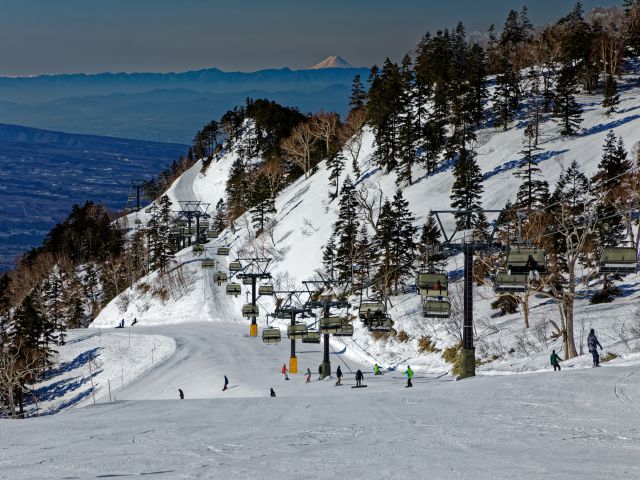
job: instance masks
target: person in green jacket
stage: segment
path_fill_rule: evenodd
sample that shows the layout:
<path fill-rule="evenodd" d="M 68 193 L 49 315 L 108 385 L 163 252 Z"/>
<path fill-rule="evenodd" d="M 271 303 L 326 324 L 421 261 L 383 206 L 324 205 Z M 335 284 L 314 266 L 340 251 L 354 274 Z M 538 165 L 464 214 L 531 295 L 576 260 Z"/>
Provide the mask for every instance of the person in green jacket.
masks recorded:
<path fill-rule="evenodd" d="M 380 368 L 377 363 L 375 364 L 374 365 L 374 374 L 377 375 L 382 375 L 381 371 L 380 373 Z"/>
<path fill-rule="evenodd" d="M 554 371 L 558 370 L 559 372 L 561 369 L 559 362 L 561 361 L 561 359 L 553 349 L 551 356 L 550 357 L 550 362 L 554 369 Z"/>
<path fill-rule="evenodd" d="M 408 364 L 407 369 L 404 373 L 407 375 L 407 387 L 412 387 L 412 378 L 414 374 L 414 373 L 410 366 Z"/>

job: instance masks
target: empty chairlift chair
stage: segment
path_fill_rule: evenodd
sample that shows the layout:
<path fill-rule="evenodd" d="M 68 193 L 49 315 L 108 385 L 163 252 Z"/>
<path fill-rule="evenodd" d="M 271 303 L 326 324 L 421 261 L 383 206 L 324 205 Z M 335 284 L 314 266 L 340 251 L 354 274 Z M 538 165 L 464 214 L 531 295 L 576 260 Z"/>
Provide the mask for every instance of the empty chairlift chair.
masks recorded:
<path fill-rule="evenodd" d="M 373 321 L 384 318 L 386 311 L 385 303 L 373 301 L 368 302 L 362 302 L 359 307 L 359 317 L 363 323 L 368 324 Z"/>
<path fill-rule="evenodd" d="M 222 256 L 228 256 L 230 252 L 230 251 L 229 247 L 218 247 L 217 251 L 217 255 Z"/>
<path fill-rule="evenodd" d="M 436 297 L 444 297 L 448 296 L 448 277 L 446 273 L 428 272 L 418 273 L 416 280 L 416 286 L 421 296 Z"/>
<path fill-rule="evenodd" d="M 193 253 L 198 255 L 203 254 L 205 250 L 203 245 L 199 244 L 195 244 L 192 248 Z"/>
<path fill-rule="evenodd" d="M 210 230 L 208 231 L 207 232 L 207 238 L 212 239 L 217 239 L 218 237 L 218 232 Z"/>
<path fill-rule="evenodd" d="M 527 289 L 528 281 L 528 274 L 524 273 L 510 274 L 506 272 L 498 272 L 495 277 L 494 284 L 494 291 L 498 293 L 502 292 L 511 293 L 523 292 Z"/>
<path fill-rule="evenodd" d="M 342 319 L 338 316 L 330 316 L 328 317 L 324 317 L 320 319 L 320 329 L 321 333 L 326 334 L 331 334 L 340 332 L 342 325 Z"/>
<path fill-rule="evenodd" d="M 316 344 L 320 343 L 321 339 L 321 335 L 319 331 L 315 330 L 308 330 L 306 334 L 302 339 L 302 343 Z"/>
<path fill-rule="evenodd" d="M 308 332 L 308 326 L 304 323 L 297 323 L 294 325 L 287 325 L 287 335 L 289 339 L 296 340 L 303 340 Z"/>
<path fill-rule="evenodd" d="M 445 300 L 436 299 L 431 297 L 426 297 L 423 303 L 423 313 L 425 317 L 430 318 L 449 318 L 451 310 L 451 306 L 449 302 Z"/>
<path fill-rule="evenodd" d="M 281 342 L 281 333 L 279 328 L 275 327 L 265 327 L 262 332 L 262 339 L 265 344 L 275 344 Z"/>
<path fill-rule="evenodd" d="M 268 284 L 269 285 L 260 285 L 258 289 L 258 294 L 261 296 L 270 296 L 274 295 L 274 290 L 272 285 Z"/>
<path fill-rule="evenodd" d="M 207 230 L 209 226 L 209 222 L 205 220 L 200 220 L 199 225 L 200 230 Z"/>
<path fill-rule="evenodd" d="M 243 317 L 253 318 L 259 316 L 259 309 L 257 305 L 247 304 L 245 304 L 242 308 L 242 313 Z"/>
<path fill-rule="evenodd" d="M 214 280 L 217 284 L 219 286 L 223 283 L 227 281 L 228 277 L 226 272 L 219 271 L 214 275 Z"/>
<path fill-rule="evenodd" d="M 243 285 L 247 285 L 249 286 L 253 284 L 253 279 L 250 277 L 245 277 L 241 280 L 243 280 Z"/>
<path fill-rule="evenodd" d="M 240 262 L 238 261 L 234 261 L 229 263 L 229 271 L 232 272 L 238 272 L 242 270 L 242 266 Z"/>
<path fill-rule="evenodd" d="M 242 288 L 240 284 L 232 282 L 231 282 L 226 285 L 226 294 L 230 296 L 238 296 L 242 293 Z"/>
<path fill-rule="evenodd" d="M 350 337 L 353 336 L 354 329 L 352 324 L 349 320 L 349 319 L 345 317 L 341 319 L 341 323 L 342 322 L 340 331 L 333 334 L 336 336 Z"/>
<path fill-rule="evenodd" d="M 598 266 L 599 273 L 610 273 L 623 274 L 636 273 L 638 264 L 636 247 L 608 247 L 603 249 Z"/>
<path fill-rule="evenodd" d="M 201 267 L 204 269 L 210 269 L 215 267 L 215 260 L 214 260 L 210 258 L 205 258 L 202 260 Z"/>

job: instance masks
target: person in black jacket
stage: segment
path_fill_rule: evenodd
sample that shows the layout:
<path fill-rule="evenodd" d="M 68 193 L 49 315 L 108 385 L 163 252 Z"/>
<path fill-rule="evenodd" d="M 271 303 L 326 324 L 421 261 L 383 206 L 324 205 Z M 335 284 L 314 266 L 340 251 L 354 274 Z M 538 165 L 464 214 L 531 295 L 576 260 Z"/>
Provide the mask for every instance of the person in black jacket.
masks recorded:
<path fill-rule="evenodd" d="M 228 388 L 229 380 L 225 373 L 224 378 L 224 384 L 223 391 L 226 391 Z"/>
<path fill-rule="evenodd" d="M 270 396 L 272 397 L 276 397 L 276 394 L 273 388 L 271 388 L 270 391 Z"/>
<path fill-rule="evenodd" d="M 356 378 L 356 387 L 358 387 L 362 386 L 363 374 L 361 370 L 359 368 L 356 373 L 355 380 Z"/>
<path fill-rule="evenodd" d="M 184 394 L 183 392 L 180 388 L 178 389 L 179 393 L 179 397 L 182 401 L 184 398 Z"/>
<path fill-rule="evenodd" d="M 593 359 L 593 367 L 599 367 L 600 358 L 597 349 L 598 346 L 602 351 L 602 347 L 597 338 L 594 329 L 591 329 L 587 340 L 588 348 L 590 353 L 592 353 Z"/>
<path fill-rule="evenodd" d="M 339 367 L 338 365 L 336 372 L 337 382 L 336 380 L 335 386 L 340 386 L 341 384 L 341 380 L 343 376 L 340 365 Z"/>

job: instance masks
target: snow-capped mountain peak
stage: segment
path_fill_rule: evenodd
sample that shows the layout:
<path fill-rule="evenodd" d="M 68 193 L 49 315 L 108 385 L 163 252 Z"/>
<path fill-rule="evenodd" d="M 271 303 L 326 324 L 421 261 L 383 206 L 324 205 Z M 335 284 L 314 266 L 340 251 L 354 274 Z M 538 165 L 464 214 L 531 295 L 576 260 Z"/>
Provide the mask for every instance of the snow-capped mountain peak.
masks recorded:
<path fill-rule="evenodd" d="M 322 61 L 311 67 L 308 69 L 314 69 L 337 68 L 354 68 L 351 64 L 341 57 L 332 55 Z"/>

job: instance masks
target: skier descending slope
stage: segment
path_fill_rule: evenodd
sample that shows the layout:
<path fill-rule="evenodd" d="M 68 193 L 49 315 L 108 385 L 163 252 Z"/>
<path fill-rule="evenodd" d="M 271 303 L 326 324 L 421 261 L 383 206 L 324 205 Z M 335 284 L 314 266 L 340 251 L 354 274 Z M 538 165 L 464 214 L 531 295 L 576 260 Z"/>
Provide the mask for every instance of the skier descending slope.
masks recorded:
<path fill-rule="evenodd" d="M 558 370 L 559 372 L 561 369 L 559 362 L 561 361 L 561 359 L 557 354 L 555 350 L 553 350 L 551 355 L 550 358 L 550 362 L 554 369 L 554 371 Z"/>
<path fill-rule="evenodd" d="M 412 378 L 414 374 L 414 373 L 410 366 L 408 364 L 407 369 L 404 373 L 407 375 L 407 383 L 406 387 L 412 387 Z"/>
<path fill-rule="evenodd" d="M 594 329 L 591 329 L 587 340 L 588 348 L 590 353 L 592 353 L 593 359 L 593 367 L 599 367 L 600 359 L 597 349 L 598 346 L 602 351 L 602 347 L 597 338 Z"/>
<path fill-rule="evenodd" d="M 229 380 L 225 373 L 224 378 L 224 384 L 223 391 L 227 390 L 228 388 Z"/>
<path fill-rule="evenodd" d="M 310 383 L 311 379 L 311 372 L 309 368 L 307 368 L 306 375 L 306 383 Z"/>

